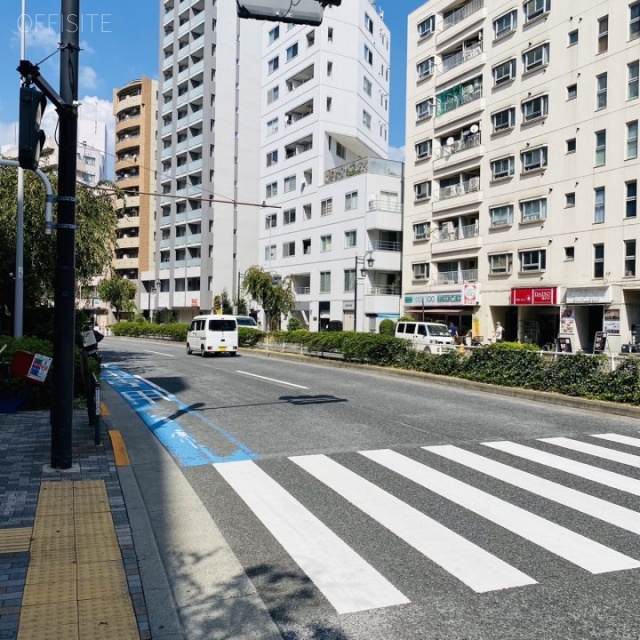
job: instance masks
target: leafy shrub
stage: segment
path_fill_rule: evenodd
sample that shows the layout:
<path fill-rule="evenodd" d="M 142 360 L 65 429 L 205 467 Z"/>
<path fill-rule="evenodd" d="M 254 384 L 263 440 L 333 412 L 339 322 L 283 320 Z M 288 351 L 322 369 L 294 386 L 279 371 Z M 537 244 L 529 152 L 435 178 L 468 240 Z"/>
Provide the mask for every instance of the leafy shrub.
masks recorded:
<path fill-rule="evenodd" d="M 345 361 L 362 362 L 384 366 L 391 366 L 396 363 L 404 351 L 412 347 L 410 342 L 396 338 L 392 336 L 364 333 L 349 332 L 344 334 L 342 345 L 342 353 Z"/>
<path fill-rule="evenodd" d="M 290 317 L 288 320 L 287 325 L 287 331 L 290 332 L 296 331 L 300 329 L 302 329 L 302 324 L 300 320 L 298 318 L 294 317 Z"/>
<path fill-rule="evenodd" d="M 544 383 L 541 388 L 547 391 L 554 391 L 565 395 L 581 397 L 596 397 L 598 388 L 602 388 L 603 364 L 606 364 L 606 359 L 602 356 L 596 357 L 582 353 L 578 353 L 574 355 L 554 358 L 547 364 Z"/>
<path fill-rule="evenodd" d="M 188 324 L 184 323 L 159 324 L 153 324 L 146 322 L 134 322 L 124 321 L 110 326 L 112 333 L 117 336 L 134 337 L 154 337 L 168 339 L 174 341 L 186 341 L 188 329 Z"/>
<path fill-rule="evenodd" d="M 395 336 L 395 330 L 396 324 L 393 320 L 389 319 L 385 319 L 380 322 L 379 329 L 379 335 L 386 335 Z"/>
<path fill-rule="evenodd" d="M 238 327 L 238 342 L 240 347 L 252 347 L 263 341 L 265 334 L 259 329 L 248 327 Z"/>

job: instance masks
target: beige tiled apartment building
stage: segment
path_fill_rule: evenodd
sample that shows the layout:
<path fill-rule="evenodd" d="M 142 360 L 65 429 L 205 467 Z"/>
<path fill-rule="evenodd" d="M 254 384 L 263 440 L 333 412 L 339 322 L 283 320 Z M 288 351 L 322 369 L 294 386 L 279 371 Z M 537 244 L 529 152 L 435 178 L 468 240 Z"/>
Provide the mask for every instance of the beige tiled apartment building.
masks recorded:
<path fill-rule="evenodd" d="M 144 77 L 130 82 L 126 86 L 114 90 L 113 108 L 116 119 L 115 142 L 115 179 L 117 187 L 127 192 L 124 202 L 118 202 L 119 219 L 116 252 L 112 266 L 117 273 L 135 282 L 140 293 L 136 301 L 137 307 L 147 315 L 153 309 L 152 284 L 139 281 L 141 272 L 154 268 L 155 220 L 154 215 L 156 198 L 149 194 L 156 193 L 157 121 L 157 81 Z"/>
<path fill-rule="evenodd" d="M 638 153 L 640 26 L 640 0 L 562 0 L 435 0 L 409 15 L 408 47 L 403 294 L 402 314 L 456 322 L 459 327 L 489 339 L 498 320 L 506 327 L 506 339 L 550 345 L 559 337 L 568 339 L 572 349 L 592 350 L 596 331 L 608 334 L 605 349 L 615 352 L 640 339 L 640 279 L 637 197 L 640 163 Z"/>

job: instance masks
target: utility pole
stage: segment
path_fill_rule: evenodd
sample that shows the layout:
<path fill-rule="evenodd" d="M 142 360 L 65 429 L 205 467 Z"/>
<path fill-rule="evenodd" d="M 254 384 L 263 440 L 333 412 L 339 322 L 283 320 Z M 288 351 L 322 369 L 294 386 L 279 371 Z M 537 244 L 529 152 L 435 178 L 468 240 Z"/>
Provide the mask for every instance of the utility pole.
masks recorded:
<path fill-rule="evenodd" d="M 54 334 L 53 357 L 55 372 L 53 402 L 51 414 L 52 436 L 51 467 L 59 469 L 69 469 L 72 464 L 72 436 L 75 324 L 75 255 L 76 205 L 77 119 L 78 92 L 80 0 L 61 0 L 60 97 L 63 103 L 58 106 L 59 122 L 59 185 L 56 248 L 56 265 L 54 285 Z"/>

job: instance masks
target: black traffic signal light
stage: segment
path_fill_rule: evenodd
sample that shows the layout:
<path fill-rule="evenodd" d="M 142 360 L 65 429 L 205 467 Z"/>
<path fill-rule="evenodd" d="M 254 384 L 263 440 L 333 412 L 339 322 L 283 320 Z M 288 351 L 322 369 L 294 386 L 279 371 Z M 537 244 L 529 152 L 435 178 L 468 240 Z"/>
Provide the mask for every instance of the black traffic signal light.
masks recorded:
<path fill-rule="evenodd" d="M 47 103 L 46 96 L 35 87 L 20 87 L 19 135 L 19 165 L 24 169 L 37 170 L 40 157 L 46 138 L 45 132 L 40 129 L 41 120 Z"/>

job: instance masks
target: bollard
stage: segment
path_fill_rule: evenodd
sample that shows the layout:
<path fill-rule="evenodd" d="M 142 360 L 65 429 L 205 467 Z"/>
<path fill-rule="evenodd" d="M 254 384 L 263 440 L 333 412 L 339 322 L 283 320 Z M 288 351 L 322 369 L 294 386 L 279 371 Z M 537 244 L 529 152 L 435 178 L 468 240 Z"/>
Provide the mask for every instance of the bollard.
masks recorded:
<path fill-rule="evenodd" d="M 93 396 L 95 405 L 94 432 L 94 439 L 95 445 L 101 444 L 101 411 L 100 407 L 101 401 L 101 395 L 100 382 L 96 376 L 92 373 L 94 392 Z"/>

